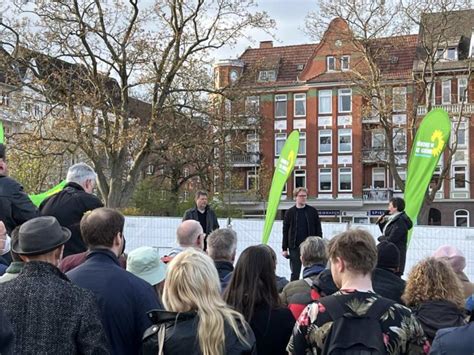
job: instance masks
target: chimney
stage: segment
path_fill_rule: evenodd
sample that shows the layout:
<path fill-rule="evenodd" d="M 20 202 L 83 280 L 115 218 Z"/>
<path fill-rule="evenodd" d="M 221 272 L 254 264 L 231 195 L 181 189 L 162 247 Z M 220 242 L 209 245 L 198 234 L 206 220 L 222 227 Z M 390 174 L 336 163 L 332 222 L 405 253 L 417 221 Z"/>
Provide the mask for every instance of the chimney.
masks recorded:
<path fill-rule="evenodd" d="M 273 41 L 271 40 L 267 41 L 261 41 L 260 43 L 260 47 L 258 48 L 273 48 Z"/>

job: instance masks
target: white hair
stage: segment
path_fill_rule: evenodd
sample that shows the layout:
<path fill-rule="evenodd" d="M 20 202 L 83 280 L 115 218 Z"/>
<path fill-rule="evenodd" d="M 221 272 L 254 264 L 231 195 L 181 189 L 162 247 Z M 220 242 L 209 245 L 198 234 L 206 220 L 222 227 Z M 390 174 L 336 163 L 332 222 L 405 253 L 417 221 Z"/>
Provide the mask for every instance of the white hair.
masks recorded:
<path fill-rule="evenodd" d="M 84 163 L 78 163 L 71 166 L 68 170 L 66 181 L 69 182 L 73 182 L 83 186 L 86 180 L 97 180 L 97 175 L 92 167 Z"/>

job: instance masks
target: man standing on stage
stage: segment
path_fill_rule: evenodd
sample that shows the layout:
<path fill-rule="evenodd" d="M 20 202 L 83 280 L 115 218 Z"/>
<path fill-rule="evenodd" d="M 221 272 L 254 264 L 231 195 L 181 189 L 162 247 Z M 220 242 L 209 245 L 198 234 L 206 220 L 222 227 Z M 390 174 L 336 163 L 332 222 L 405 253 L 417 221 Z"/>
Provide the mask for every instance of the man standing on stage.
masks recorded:
<path fill-rule="evenodd" d="M 299 187 L 295 189 L 294 194 L 297 203 L 287 211 L 284 217 L 283 226 L 282 255 L 290 260 L 291 277 L 291 281 L 298 280 L 300 276 L 301 268 L 300 252 L 299 247 L 302 242 L 309 236 L 313 236 L 322 237 L 322 228 L 317 209 L 306 204 L 307 200 L 307 189 L 303 187 Z"/>

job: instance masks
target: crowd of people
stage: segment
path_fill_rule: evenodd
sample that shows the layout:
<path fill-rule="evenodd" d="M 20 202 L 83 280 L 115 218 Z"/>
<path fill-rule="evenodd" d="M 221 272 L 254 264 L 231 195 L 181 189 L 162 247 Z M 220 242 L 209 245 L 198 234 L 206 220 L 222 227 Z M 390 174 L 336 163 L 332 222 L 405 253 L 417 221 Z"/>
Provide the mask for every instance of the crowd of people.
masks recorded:
<path fill-rule="evenodd" d="M 163 257 L 152 246 L 143 246 L 125 254 L 124 216 L 117 210 L 106 208 L 92 194 L 96 179 L 93 169 L 81 163 L 69 168 L 66 189 L 44 201 L 38 210 L 24 200 L 26 195 L 13 179 L 0 176 L 0 191 L 4 182 L 18 191 L 4 195 L 0 217 L 8 215 L 0 225 L 0 249 L 4 266 L 0 282 L 0 354 L 7 354 L 248 354 L 329 354 L 352 353 L 389 354 L 474 354 L 474 331 L 469 312 L 474 286 L 463 272 L 466 262 L 462 252 L 451 246 L 442 246 L 431 256 L 419 261 L 409 273 L 406 282 L 402 278 L 405 264 L 406 238 L 411 222 L 404 212 L 403 199 L 390 200 L 388 213 L 378 220 L 382 235 L 377 239 L 362 229 L 350 229 L 327 240 L 323 238 L 317 210 L 306 204 L 307 189 L 295 190 L 296 204 L 284 218 L 282 254 L 290 259 L 291 282 L 276 274 L 276 252 L 267 245 L 254 245 L 244 249 L 236 258 L 239 237 L 235 230 L 219 227 L 214 211 L 208 206 L 206 192 L 196 193 L 196 207 L 188 211 L 176 231 L 177 246 Z M 21 207 L 16 205 L 15 198 L 21 200 Z M 0 170 L 6 165 L 0 158 Z M 29 213 L 17 213 L 18 208 Z"/>

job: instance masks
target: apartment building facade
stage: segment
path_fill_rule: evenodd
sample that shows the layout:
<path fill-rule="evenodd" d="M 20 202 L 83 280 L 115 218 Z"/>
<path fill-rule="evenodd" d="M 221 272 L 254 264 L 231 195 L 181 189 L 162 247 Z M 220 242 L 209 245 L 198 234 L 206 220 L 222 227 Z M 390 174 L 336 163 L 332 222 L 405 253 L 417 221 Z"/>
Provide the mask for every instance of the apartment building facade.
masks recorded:
<path fill-rule="evenodd" d="M 415 76 L 419 60 L 420 34 L 377 39 L 370 46 L 382 54 L 376 59 L 381 76 L 379 94 L 368 100 L 367 90 L 374 90 L 364 56 L 353 37 L 347 24 L 341 19 L 334 19 L 319 43 L 293 46 L 273 47 L 272 42 L 261 42 L 259 48 L 249 48 L 236 60 L 221 61 L 215 67 L 217 87 L 245 87 L 248 91 L 246 107 L 257 107 L 261 118 L 258 139 L 253 132 L 247 132 L 247 146 L 251 148 L 247 153 L 258 154 L 259 159 L 251 166 L 234 166 L 233 173 L 243 191 L 249 191 L 259 184 L 261 189 L 269 189 L 269 180 L 258 182 L 259 172 L 272 172 L 286 138 L 292 130 L 300 130 L 300 146 L 294 170 L 286 185 L 279 208 L 281 217 L 294 203 L 292 192 L 300 185 L 309 189 L 309 203 L 317 207 L 324 221 L 371 223 L 386 209 L 390 197 L 403 195 L 402 188 L 397 185 L 387 163 L 391 151 L 399 177 L 405 181 L 411 136 L 409 129 L 426 111 L 426 101 L 420 104 Z M 453 57 L 451 46 L 438 53 L 446 56 L 446 64 L 440 59 L 437 70 L 446 69 L 446 78 L 436 78 L 433 105 L 441 106 L 453 114 L 458 113 L 460 100 L 464 100 L 462 122 L 457 131 L 458 149 L 453 159 L 452 170 L 431 204 L 427 220 L 420 223 L 471 227 L 474 223 L 474 193 L 470 186 L 469 178 L 474 172 L 473 157 L 469 142 L 474 142 L 472 123 L 474 80 L 466 75 L 470 54 Z M 265 210 L 265 201 L 255 198 L 253 202 L 236 199 L 232 200 L 249 215 Z M 465 53 L 464 46 L 472 46 L 472 35 L 467 45 L 466 34 L 454 33 L 456 53 Z M 386 102 L 390 113 L 381 118 L 378 100 Z M 445 155 L 435 173 L 433 183 L 446 161 Z M 384 119 L 390 121 L 390 131 L 385 130 L 380 122 Z M 457 64 L 459 71 L 452 70 Z"/>

